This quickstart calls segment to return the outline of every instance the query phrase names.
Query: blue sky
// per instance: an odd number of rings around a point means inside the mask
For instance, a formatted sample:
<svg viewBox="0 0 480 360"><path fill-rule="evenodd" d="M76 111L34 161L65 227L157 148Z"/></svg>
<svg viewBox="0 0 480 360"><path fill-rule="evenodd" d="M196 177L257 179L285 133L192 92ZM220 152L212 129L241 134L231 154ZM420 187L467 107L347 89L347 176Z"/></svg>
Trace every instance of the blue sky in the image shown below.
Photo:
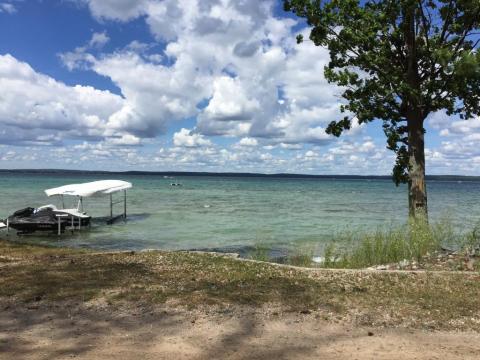
<svg viewBox="0 0 480 360"><path fill-rule="evenodd" d="M236 0L0 0L0 168L55 168L120 170L191 171L288 172L319 174L390 174L394 159L386 148L380 122L354 128L339 139L328 136L323 131L329 122L339 118L340 89L326 82L323 76L323 67L328 61L328 51L306 42L298 46L294 40L299 31L308 34L303 22L283 12L280 1ZM476 119L465 122L437 113L427 120L427 173L480 175L475 165L480 162L480 152L475 144L480 137L480 120Z"/></svg>

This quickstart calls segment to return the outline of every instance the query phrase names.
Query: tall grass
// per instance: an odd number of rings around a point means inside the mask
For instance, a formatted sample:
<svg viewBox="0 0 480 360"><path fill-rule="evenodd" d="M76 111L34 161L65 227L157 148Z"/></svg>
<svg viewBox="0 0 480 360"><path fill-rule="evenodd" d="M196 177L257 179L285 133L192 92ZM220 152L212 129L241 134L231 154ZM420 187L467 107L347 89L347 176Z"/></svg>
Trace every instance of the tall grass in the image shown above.
<svg viewBox="0 0 480 360"><path fill-rule="evenodd" d="M270 258L269 253L271 249L269 246L262 244L256 244L253 251L249 254L249 258L254 260L261 261L270 261Z"/></svg>
<svg viewBox="0 0 480 360"><path fill-rule="evenodd" d="M472 231L467 233L463 238L462 244L462 248L465 253L470 256L480 256L480 224L477 224Z"/></svg>
<svg viewBox="0 0 480 360"><path fill-rule="evenodd" d="M324 249L323 263L313 263L314 250L306 248L298 248L288 254L281 262L292 265L309 267L314 266L319 266L327 268L365 268L371 266L398 263L405 260L410 261L414 260L420 262L425 255L431 254L445 246L463 252L469 256L480 256L480 224L470 231L461 231L452 224L446 217L434 223L429 223L421 219L409 222L401 226L393 226L386 228L379 228L372 232L345 232L333 236L331 241ZM265 261L279 261L271 257L272 248L264 244L257 244L249 257L256 260Z"/></svg>
<svg viewBox="0 0 480 360"><path fill-rule="evenodd" d="M440 222L431 226L425 221L421 220L411 221L407 225L386 229L378 229L372 233L365 233L342 235L335 241L343 244L348 243L349 247L338 248L332 243L325 248L325 259L322 265L324 267L339 268L362 268L382 264L395 263L405 260L415 260L420 261L422 257L429 253L440 249L441 245L449 241L454 234L452 227L448 222Z"/></svg>

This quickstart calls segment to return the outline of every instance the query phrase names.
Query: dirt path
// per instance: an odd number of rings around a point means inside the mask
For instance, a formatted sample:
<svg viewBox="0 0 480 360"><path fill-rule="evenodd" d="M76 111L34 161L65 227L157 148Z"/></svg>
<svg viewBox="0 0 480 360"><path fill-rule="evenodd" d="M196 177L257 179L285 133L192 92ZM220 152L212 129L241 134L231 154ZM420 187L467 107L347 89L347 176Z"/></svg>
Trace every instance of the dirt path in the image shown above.
<svg viewBox="0 0 480 360"><path fill-rule="evenodd" d="M180 311L120 311L106 307L80 308L76 307L35 305L28 308L3 309L0 313L0 358L5 360L32 359L209 359L391 359L480 359L480 333L429 332L418 330L356 328L350 325L327 322L312 315L292 314L266 314L248 310L236 309L230 313L217 313Z"/></svg>

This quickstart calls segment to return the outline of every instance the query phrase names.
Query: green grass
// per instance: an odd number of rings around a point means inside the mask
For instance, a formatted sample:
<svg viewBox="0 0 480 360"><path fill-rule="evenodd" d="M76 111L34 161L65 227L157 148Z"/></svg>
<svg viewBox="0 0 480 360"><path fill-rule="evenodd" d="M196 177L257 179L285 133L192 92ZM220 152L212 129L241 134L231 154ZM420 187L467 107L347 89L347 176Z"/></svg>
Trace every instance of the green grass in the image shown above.
<svg viewBox="0 0 480 360"><path fill-rule="evenodd" d="M282 263L294 266L305 267L311 267L314 253L313 250L306 248L302 248L302 249L292 252L281 258L280 261ZM279 259L274 259L269 255L272 251L272 247L265 244L259 243L254 246L254 250L247 256L250 259L258 261L269 262L274 262L279 260Z"/></svg>
<svg viewBox="0 0 480 360"><path fill-rule="evenodd" d="M269 253L271 248L269 246L262 244L256 244L253 251L249 256L250 259L260 261L268 261L270 260Z"/></svg>
<svg viewBox="0 0 480 360"><path fill-rule="evenodd" d="M303 270L263 263L248 262L216 255L181 252L156 252L95 254L73 250L16 245L0 241L0 257L5 260L0 265L0 307L9 304L21 305L39 301L53 304L95 302L101 301L113 306L162 305L202 309L206 307L216 309L251 307L258 309L266 307L283 311L301 312L307 310L325 319L344 319L365 325L400 326L442 329L472 329L480 331L480 278L478 273L467 274L455 273L394 273L354 272L322 270Z"/></svg>
<svg viewBox="0 0 480 360"><path fill-rule="evenodd" d="M429 224L424 221L413 221L403 226L382 229L369 233L346 234L339 236L325 248L323 268L365 268L375 265L396 263L406 260L421 261L425 256L440 250L442 245L449 244L468 252L472 255L478 254L480 246L480 230L476 227L471 231L463 233L456 231L448 220L443 220L433 224ZM348 244L348 246L338 247L334 244Z"/></svg>

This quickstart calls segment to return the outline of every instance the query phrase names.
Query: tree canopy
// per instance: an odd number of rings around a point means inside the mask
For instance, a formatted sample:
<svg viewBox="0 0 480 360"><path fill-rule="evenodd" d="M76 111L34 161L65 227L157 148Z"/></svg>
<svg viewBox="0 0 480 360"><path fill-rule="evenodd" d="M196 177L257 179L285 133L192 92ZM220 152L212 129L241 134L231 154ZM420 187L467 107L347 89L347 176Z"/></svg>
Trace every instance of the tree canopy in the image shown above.
<svg viewBox="0 0 480 360"><path fill-rule="evenodd" d="M393 169L393 178L397 184L411 181L416 163L412 157L416 154L424 159L423 148L424 120L433 112L445 110L448 115L457 115L463 119L470 119L480 113L480 54L477 50L480 42L480 0L329 0L284 0L284 8L305 19L311 28L310 39L315 45L327 47L330 52L330 61L324 72L326 79L343 87L342 97L346 100L340 107L345 116L330 123L326 132L339 137L345 129L349 129L353 117L358 118L358 123L368 123L375 120L383 120L383 128L387 138L387 147L396 153L396 162ZM416 137L421 137L422 142L415 148ZM297 41L302 43L303 37L299 34Z"/></svg>

